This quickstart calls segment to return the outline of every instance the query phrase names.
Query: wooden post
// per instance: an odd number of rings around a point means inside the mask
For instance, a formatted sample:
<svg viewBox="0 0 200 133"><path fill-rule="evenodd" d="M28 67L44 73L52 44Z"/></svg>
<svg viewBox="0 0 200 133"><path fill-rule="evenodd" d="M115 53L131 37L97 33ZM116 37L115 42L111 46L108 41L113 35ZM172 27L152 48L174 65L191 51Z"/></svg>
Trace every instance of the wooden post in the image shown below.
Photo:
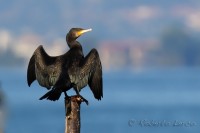
<svg viewBox="0 0 200 133"><path fill-rule="evenodd" d="M80 119L80 106L82 102L86 102L86 104L88 104L87 100L80 96L70 96L72 97L65 98L65 133L80 133L80 128L81 124Z"/></svg>

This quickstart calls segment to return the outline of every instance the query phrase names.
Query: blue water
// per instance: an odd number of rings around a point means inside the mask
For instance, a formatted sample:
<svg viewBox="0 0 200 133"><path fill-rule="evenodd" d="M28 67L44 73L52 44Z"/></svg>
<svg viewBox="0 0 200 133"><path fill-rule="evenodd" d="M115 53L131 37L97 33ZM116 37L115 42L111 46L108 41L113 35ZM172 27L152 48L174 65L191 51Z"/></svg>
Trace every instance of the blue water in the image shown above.
<svg viewBox="0 0 200 133"><path fill-rule="evenodd" d="M136 71L131 71L129 70L108 72L104 73L104 97L101 102L95 100L89 88L86 88L80 92L89 102L89 107L85 104L81 104L81 132L84 133L144 133L178 133L176 132L187 133L189 132L196 133L200 131L200 69L196 68L173 68L169 69L156 69ZM26 82L26 73L25 69L18 69L2 68L0 71L0 79L2 83L2 88L5 94L7 107L6 110L5 133L63 133L64 131L65 118L64 107L64 97L62 96L59 101L55 102L44 100L42 101L38 100L47 90L38 86L37 81L29 88ZM75 94L75 91L70 91L69 94Z"/></svg>

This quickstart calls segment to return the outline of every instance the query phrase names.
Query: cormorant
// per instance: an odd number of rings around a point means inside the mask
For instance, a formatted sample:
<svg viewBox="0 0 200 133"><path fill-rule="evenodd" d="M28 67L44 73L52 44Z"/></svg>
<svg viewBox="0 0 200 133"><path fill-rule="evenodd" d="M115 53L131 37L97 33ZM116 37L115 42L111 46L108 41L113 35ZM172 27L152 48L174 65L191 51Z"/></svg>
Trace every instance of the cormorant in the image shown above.
<svg viewBox="0 0 200 133"><path fill-rule="evenodd" d="M47 54L44 49L41 45L36 49L31 58L28 65L27 76L27 80L29 87L35 79L37 80L40 86L45 87L49 90L45 95L40 98L40 100L45 99L51 100L53 101L58 100L63 91L67 98L68 96L66 92L72 88L74 88L76 94L80 96L79 91L80 93L81 89L88 85L93 93L94 97L98 100L102 100L100 99L103 98L102 74L102 67L99 55L96 49L92 49L86 57L84 56L81 45L76 39L84 33L91 31L93 29L72 28L66 36L66 41L69 47L69 51L62 55L52 57Z"/></svg>

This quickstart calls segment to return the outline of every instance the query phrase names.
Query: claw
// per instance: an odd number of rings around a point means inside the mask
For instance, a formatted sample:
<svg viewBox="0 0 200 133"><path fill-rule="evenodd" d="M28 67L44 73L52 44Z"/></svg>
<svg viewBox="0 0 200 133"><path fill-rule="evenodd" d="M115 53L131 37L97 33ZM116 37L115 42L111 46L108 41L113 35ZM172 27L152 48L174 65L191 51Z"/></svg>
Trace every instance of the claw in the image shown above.
<svg viewBox="0 0 200 133"><path fill-rule="evenodd" d="M79 95L77 96L79 97L81 102L85 102L88 106L89 104L88 100L86 100L83 96Z"/></svg>

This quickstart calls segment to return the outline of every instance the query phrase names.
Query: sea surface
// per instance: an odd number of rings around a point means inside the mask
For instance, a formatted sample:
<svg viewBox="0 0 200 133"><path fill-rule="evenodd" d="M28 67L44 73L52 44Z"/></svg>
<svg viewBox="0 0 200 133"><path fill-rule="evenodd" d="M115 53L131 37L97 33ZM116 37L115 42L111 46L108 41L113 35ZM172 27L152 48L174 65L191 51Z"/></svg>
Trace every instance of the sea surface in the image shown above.
<svg viewBox="0 0 200 133"><path fill-rule="evenodd" d="M92 93L89 88L82 89L81 93L89 102L89 106L83 103L81 105L81 133L161 133L200 133L200 68L166 68L164 69L159 69L129 70L124 70L108 72L104 72L103 76L104 78L104 98L100 101L95 100ZM44 100L37 100L48 91L44 88L40 87L37 82L34 82L31 87L28 87L26 80L26 69L18 68L0 68L0 79L2 86L1 90L3 91L6 105L4 113L5 119L4 123L5 123L4 129L5 133L64 133L65 118L64 105L64 96L61 97L59 101L55 102ZM76 93L72 90L68 93L72 95Z"/></svg>

